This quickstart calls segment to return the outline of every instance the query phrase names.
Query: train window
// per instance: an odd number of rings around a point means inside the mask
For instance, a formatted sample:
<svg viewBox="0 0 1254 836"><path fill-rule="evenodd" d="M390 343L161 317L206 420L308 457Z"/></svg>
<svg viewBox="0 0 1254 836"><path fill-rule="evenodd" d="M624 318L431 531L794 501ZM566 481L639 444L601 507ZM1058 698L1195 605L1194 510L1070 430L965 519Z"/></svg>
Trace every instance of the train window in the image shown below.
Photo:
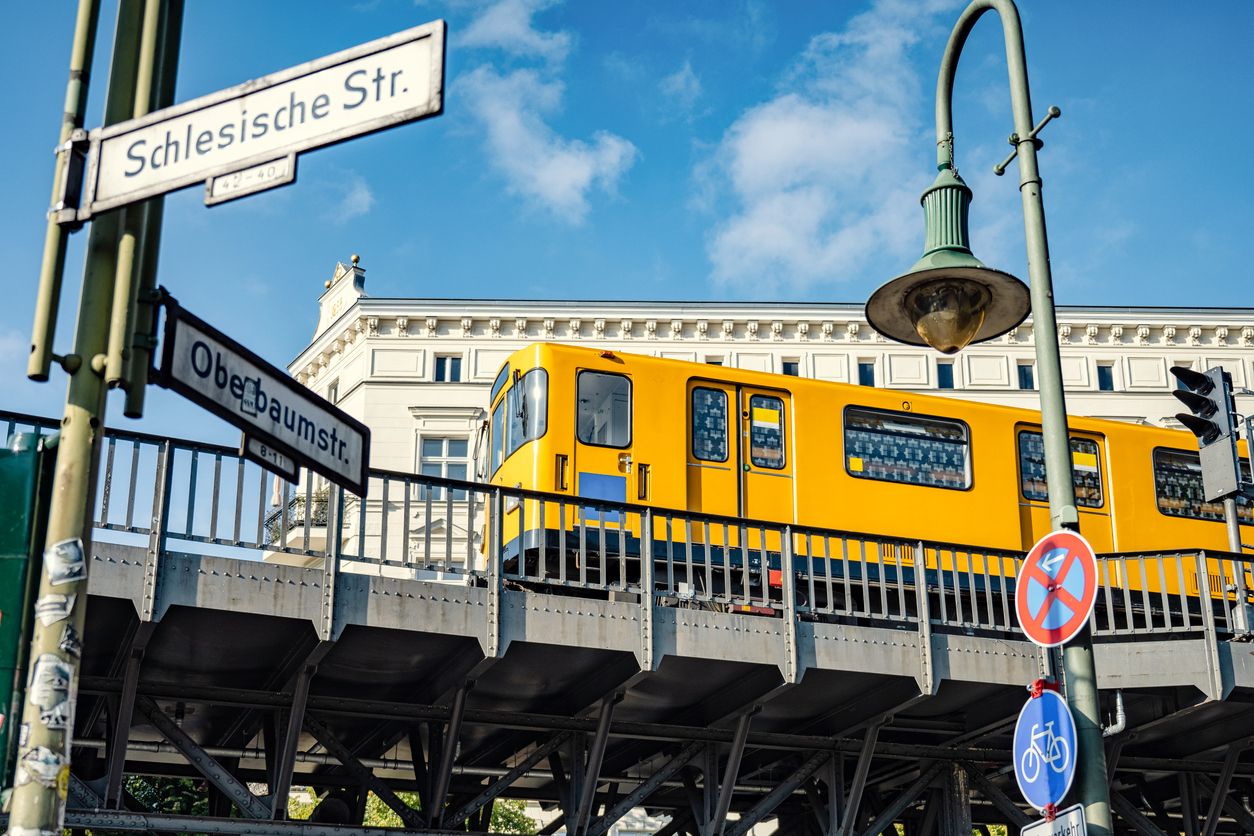
<svg viewBox="0 0 1254 836"><path fill-rule="evenodd" d="M580 371L577 380L577 437L580 442L591 445L620 448L629 446L631 439L631 382L626 376L590 371Z"/></svg>
<svg viewBox="0 0 1254 836"><path fill-rule="evenodd" d="M852 477L964 490L971 486L969 435L966 425L961 422L850 406L845 409L844 434L847 471Z"/></svg>
<svg viewBox="0 0 1254 836"><path fill-rule="evenodd" d="M495 402L497 396L505 385L508 380L510 372L510 367L508 363L505 363L498 373L491 387L489 401L489 405Z"/></svg>
<svg viewBox="0 0 1254 836"><path fill-rule="evenodd" d="M521 377L508 392L505 399L506 417L504 457L508 457L524 443L541 437L547 429L547 372L543 369L534 369Z"/></svg>
<svg viewBox="0 0 1254 836"><path fill-rule="evenodd" d="M694 458L702 461L725 462L728 458L728 401L726 391L696 386L692 391L691 417L692 431L692 454Z"/></svg>
<svg viewBox="0 0 1254 836"><path fill-rule="evenodd" d="M1224 521L1223 501L1205 501L1199 453L1192 451L1157 449L1153 453L1153 464L1157 505L1161 513L1171 516L1213 521ZM1254 501L1242 495L1237 495L1237 515L1241 524L1254 525ZM1250 460L1241 459L1242 477L1250 480Z"/></svg>
<svg viewBox="0 0 1254 836"><path fill-rule="evenodd" d="M491 425L491 457L490 472L494 475L504 459L505 442L504 437L505 415L507 408L505 404L501 403L493 411Z"/></svg>
<svg viewBox="0 0 1254 836"><path fill-rule="evenodd" d="M772 469L783 469L785 465L784 438L784 404L780 398L760 395L752 395L749 402L750 412L750 460L754 466Z"/></svg>
<svg viewBox="0 0 1254 836"><path fill-rule="evenodd" d="M1103 497L1099 461L1099 445L1093 440L1072 437L1070 441L1072 458L1074 490L1077 504L1083 507L1102 507ZM1018 440L1021 488L1023 497L1030 501L1048 502L1048 490L1045 474L1045 459L1041 432L1020 431Z"/></svg>

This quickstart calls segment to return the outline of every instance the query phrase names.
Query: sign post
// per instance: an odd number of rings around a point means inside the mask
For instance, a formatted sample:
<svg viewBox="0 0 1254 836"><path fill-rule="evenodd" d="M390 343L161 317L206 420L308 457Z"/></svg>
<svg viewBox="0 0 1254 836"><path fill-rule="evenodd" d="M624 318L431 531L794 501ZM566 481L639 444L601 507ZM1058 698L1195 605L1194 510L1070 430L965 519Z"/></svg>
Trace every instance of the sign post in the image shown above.
<svg viewBox="0 0 1254 836"><path fill-rule="evenodd" d="M162 346L162 362L155 382L178 393L241 429L245 434L244 453L285 478L295 475L296 466L303 465L363 498L367 493L370 431L365 425L294 381L288 374L185 310L163 291L166 321Z"/></svg>

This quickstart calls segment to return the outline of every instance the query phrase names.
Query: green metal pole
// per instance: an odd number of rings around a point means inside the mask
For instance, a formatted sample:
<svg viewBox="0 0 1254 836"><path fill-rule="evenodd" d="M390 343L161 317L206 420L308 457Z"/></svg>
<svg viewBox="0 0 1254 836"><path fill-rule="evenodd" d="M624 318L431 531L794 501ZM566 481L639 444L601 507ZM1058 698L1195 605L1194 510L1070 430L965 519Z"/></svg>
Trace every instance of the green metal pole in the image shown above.
<svg viewBox="0 0 1254 836"><path fill-rule="evenodd" d="M157 277L164 199L159 196L146 201L146 223L142 236L142 250L138 268L139 276L129 361L125 377L128 382L123 412L128 419L142 417L152 353L156 340L155 329L156 323ZM183 17L184 0L167 0L161 19L161 30L157 45L156 76L153 91L152 110L161 109L173 105Z"/></svg>
<svg viewBox="0 0 1254 836"><path fill-rule="evenodd" d="M70 153L68 145L72 132L83 127L88 91L89 73L93 56L99 12L99 0L80 0L77 15L52 190L52 203L60 199L65 165ZM47 224L40 273L27 374L31 380L44 381L48 379L64 266L68 232L51 216Z"/></svg>
<svg viewBox="0 0 1254 836"><path fill-rule="evenodd" d="M1026 65L1026 57L1019 14L1013 0L974 0L962 13L951 34L938 76L936 108L938 168L950 167L952 158L952 94L959 54L976 21L987 11L996 11L1002 23L1007 60L1024 217L1034 339L1040 395L1042 430L1052 526L1078 530L1070 445L1061 368L1044 211L1035 140L1029 137L1034 127ZM1112 826L1096 676L1091 637L1087 628L1063 649L1063 665L1068 703L1075 718L1079 748L1076 779L1090 834L1109 836Z"/></svg>
<svg viewBox="0 0 1254 836"><path fill-rule="evenodd" d="M138 288L138 278L143 250L143 234L147 226L148 206L146 202L132 205L123 209L122 233L118 244L114 288L106 358L105 381L108 386L130 389L130 382L126 375L129 368ZM158 46L163 0L145 0L133 99L132 116L138 118L150 112L157 72Z"/></svg>
<svg viewBox="0 0 1254 836"><path fill-rule="evenodd" d="M58 833L62 828L69 777L69 758L87 594L87 573L96 470L104 421L104 372L119 230L118 212L96 217L91 226L73 353L62 362L70 376L56 464L36 610L40 613L32 632L27 698L24 703L9 833ZM104 122L110 124L131 118L142 7L139 0L120 0Z"/></svg>

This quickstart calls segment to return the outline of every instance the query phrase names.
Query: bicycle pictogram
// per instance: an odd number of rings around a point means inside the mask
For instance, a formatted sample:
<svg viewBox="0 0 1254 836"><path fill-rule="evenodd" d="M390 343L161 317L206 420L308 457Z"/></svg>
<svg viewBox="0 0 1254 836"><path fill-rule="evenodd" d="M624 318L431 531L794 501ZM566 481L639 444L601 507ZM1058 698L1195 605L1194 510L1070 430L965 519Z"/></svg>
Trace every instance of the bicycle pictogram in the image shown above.
<svg viewBox="0 0 1254 836"><path fill-rule="evenodd" d="M1024 780L1029 783L1034 783L1039 775L1042 765L1047 765L1054 773L1063 774L1071 763L1071 749L1066 739L1055 734L1053 721L1044 723L1044 729L1038 724L1033 724L1030 733L1030 746L1024 751L1020 765Z"/></svg>
<svg viewBox="0 0 1254 836"><path fill-rule="evenodd" d="M1074 719L1065 699L1056 691L1042 685L1034 690L1020 712L1013 736L1013 762L1016 780L1025 800L1038 809L1044 810L1063 801L1074 778L1078 748Z"/></svg>

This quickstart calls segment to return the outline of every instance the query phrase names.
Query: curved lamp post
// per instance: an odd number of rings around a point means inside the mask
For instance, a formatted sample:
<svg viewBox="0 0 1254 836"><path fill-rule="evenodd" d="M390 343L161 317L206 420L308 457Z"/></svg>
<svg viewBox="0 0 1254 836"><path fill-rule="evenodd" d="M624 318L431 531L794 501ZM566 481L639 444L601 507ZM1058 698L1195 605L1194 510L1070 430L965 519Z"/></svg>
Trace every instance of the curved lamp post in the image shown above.
<svg viewBox="0 0 1254 836"><path fill-rule="evenodd" d="M953 155L952 94L958 57L976 21L987 11L997 11L1003 26L1015 132L1010 139L1018 159L1026 241L1044 449L1052 527L1078 529L1078 524L1040 177L1037 164L1038 131L1060 112L1054 107L1039 125L1033 125L1025 52L1019 15L1013 0L973 0L961 14L949 38L939 72L936 97L937 181L922 195L927 225L924 256L910 271L876 290L865 307L869 324L890 339L917 345L925 344L951 354L971 343L991 339L1018 325L1027 315L1029 290L1015 277L982 265L971 252L966 220L972 193L956 172ZM1079 742L1078 785L1090 833L1107 836L1112 826L1091 638L1087 630L1062 651L1068 702L1075 716ZM1009 159L995 168L997 175L1004 171Z"/></svg>

